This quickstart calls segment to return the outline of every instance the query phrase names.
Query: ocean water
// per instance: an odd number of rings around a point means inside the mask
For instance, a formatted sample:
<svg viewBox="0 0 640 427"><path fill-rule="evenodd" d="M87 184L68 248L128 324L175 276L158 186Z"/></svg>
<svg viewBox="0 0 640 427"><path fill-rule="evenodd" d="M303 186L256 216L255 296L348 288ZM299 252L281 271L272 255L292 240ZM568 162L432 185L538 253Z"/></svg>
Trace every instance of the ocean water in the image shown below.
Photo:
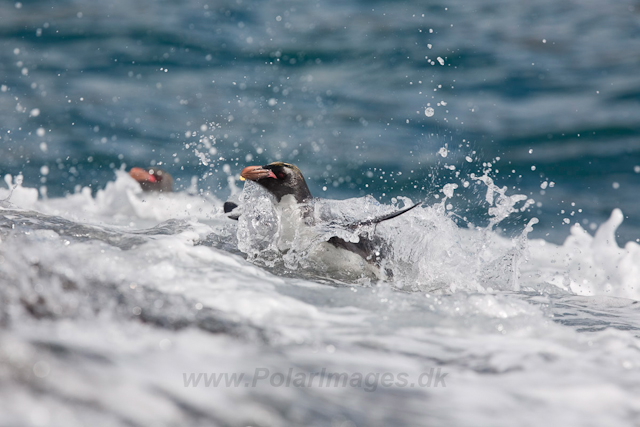
<svg viewBox="0 0 640 427"><path fill-rule="evenodd" d="M637 425L640 415L640 203L640 6L632 1L434 2L236 1L126 2L116 1L3 2L0 10L0 213L0 425L49 426L190 425L251 426L500 425ZM280 160L299 165L313 194L314 226L295 225L293 238L282 230L291 213L274 209L271 198L256 185L238 180L243 167ZM419 201L423 206L364 231L385 240L385 258L379 266L325 251L322 242L334 234L348 240L358 236L335 223L368 219ZM131 166L159 166L175 176L174 194L145 194L126 172ZM240 221L232 221L221 212L225 199L245 202Z"/></svg>

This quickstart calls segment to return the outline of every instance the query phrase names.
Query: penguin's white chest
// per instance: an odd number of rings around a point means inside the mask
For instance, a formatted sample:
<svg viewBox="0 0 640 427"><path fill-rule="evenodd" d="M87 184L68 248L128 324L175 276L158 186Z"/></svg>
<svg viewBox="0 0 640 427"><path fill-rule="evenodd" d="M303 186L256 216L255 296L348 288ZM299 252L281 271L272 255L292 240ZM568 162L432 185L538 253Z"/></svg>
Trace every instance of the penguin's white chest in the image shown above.
<svg viewBox="0 0 640 427"><path fill-rule="evenodd" d="M282 252L286 252L296 246L296 242L301 242L306 237L310 237L312 233L310 229L304 222L302 209L293 196L287 195L282 198L280 202L276 206L276 213L279 217L280 221L279 220L277 247Z"/></svg>
<svg viewBox="0 0 640 427"><path fill-rule="evenodd" d="M369 263L356 253L337 247L327 242L309 222L310 218L304 218L309 215L308 206L298 204L293 196L284 196L276 206L276 212L280 219L279 223L277 245L278 250L285 254L285 258L290 257L296 258L294 264L299 264L300 261L326 276L343 280L352 280L362 278L381 279L381 274L379 268ZM305 257L304 261L299 259L300 255Z"/></svg>

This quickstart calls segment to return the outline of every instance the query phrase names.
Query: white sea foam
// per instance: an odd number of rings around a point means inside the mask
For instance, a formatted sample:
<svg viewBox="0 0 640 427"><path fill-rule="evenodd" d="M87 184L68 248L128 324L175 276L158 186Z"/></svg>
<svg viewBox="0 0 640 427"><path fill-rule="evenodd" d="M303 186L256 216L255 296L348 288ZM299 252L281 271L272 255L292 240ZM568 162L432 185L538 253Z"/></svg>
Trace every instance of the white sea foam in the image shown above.
<svg viewBox="0 0 640 427"><path fill-rule="evenodd" d="M347 241L356 240L355 232L335 224L366 219L393 211L412 200L401 199L397 206L383 205L371 198L313 203L313 220L285 231L278 215L295 213L274 209L269 198L256 186L248 186L242 198L252 199L237 223L223 216L219 199L198 193L146 195L123 173L93 196L88 189L57 199L37 199L37 191L18 184L0 210L0 324L0 357L6 369L0 370L0 423L27 425L118 425L124 420L137 425L224 424L318 425L359 418L364 425L407 424L431 415L449 424L494 425L494 412L507 411L512 422L520 424L534 418L541 423L628 425L640 408L637 389L640 378L639 346L635 331L640 325L637 307L639 251L635 242L619 248L613 236L623 217L619 210L592 236L576 225L563 246L526 238L530 225L512 239L499 236L492 230L500 219L527 203L487 184L495 219L486 228L458 228L444 204L421 207L364 231L385 239L391 248L380 267L389 280L357 278L348 284L334 279L308 244L336 234ZM375 387L277 386L272 375L291 371L308 374L334 372L379 376ZM183 373L244 373L250 386L185 386ZM444 387L383 386L381 374L406 374L411 384L432 367L446 372ZM321 414L303 409L291 412L290 408L322 408ZM0 199L9 196L9 189L1 189ZM266 368L271 376L257 381ZM387 411L388 405L405 411Z"/></svg>
<svg viewBox="0 0 640 427"><path fill-rule="evenodd" d="M509 239L493 233L492 228L515 211L522 210L518 204L525 200L524 209L532 202L519 194L508 196L486 176L472 178L485 182L491 220L486 228L464 229L456 226L443 206L456 188L451 186L441 204L420 207L397 218L377 225L349 229L339 224L351 224L391 212L400 207L383 205L369 197L339 201L317 199L310 205L311 217L290 225L288 232L282 228L291 218L300 217L301 212L276 210L269 195L254 183L247 183L241 202L245 204L238 228L237 244L240 251L248 255L250 261L269 267L280 266L304 275L305 267L311 277L327 271L312 271L319 265L308 259L311 248L335 236L357 244L359 236L379 236L390 249L381 267L391 272L390 282L400 289L457 291L518 290L523 286L531 290L556 288L560 292L568 292L578 295L607 295L640 300L640 246L633 241L619 248L614 233L622 222L622 213L617 209L592 237L576 222L564 244L559 246L542 240L528 240L525 235L531 230L525 227L522 236ZM86 188L62 198L38 199L38 190L21 186L22 178L4 177L9 189L0 189L0 198L9 202L8 206L61 217L79 224L124 227L131 230L154 226L160 222L179 219L191 221L191 227L200 231L191 240L211 238L221 243L236 244L235 224L221 213L221 203L215 196L183 193L162 194L146 193L124 172L116 171L117 179L94 195ZM410 206L411 199L401 198L400 202Z"/></svg>

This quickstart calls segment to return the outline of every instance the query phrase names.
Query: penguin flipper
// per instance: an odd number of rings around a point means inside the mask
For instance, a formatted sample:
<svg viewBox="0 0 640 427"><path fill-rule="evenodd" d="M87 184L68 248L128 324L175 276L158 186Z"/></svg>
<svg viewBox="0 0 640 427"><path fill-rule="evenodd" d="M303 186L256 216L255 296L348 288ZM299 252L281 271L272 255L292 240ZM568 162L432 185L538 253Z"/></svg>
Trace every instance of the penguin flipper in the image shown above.
<svg viewBox="0 0 640 427"><path fill-rule="evenodd" d="M360 256L370 263L378 265L381 258L385 257L389 250L388 245L380 238L376 236L372 238L364 234L359 234L359 241L356 243L350 242L336 236L331 237L327 242L335 247L347 250ZM381 216L371 219L350 224L348 228L354 230L362 226L377 224L381 222L395 218L421 205L422 201L409 207Z"/></svg>
<svg viewBox="0 0 640 427"><path fill-rule="evenodd" d="M229 214L227 215L230 219L237 220L239 220L238 219L240 215L239 213L232 213L232 211L236 209L238 206L237 204L233 202L228 201L224 203L223 208L225 214Z"/></svg>
<svg viewBox="0 0 640 427"><path fill-rule="evenodd" d="M357 228L357 227L380 223L397 217L423 204L423 202L419 202L407 208L402 209L388 214L376 217L375 218L351 224L349 228Z"/></svg>

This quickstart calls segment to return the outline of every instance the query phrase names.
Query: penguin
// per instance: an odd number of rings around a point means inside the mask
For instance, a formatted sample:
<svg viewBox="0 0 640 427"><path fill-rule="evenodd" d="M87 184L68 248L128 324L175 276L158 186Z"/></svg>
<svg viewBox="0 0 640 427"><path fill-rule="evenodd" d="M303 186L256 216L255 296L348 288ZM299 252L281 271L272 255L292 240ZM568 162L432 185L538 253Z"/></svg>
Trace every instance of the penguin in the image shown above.
<svg viewBox="0 0 640 427"><path fill-rule="evenodd" d="M129 175L140 184L143 191L148 192L173 192L173 179L170 174L158 168L153 167L144 169L145 168L134 167L129 171Z"/></svg>
<svg viewBox="0 0 640 427"><path fill-rule="evenodd" d="M282 162L275 162L262 166L246 166L241 173L241 180L250 180L260 185L275 198L276 203L281 204L285 202L300 205L301 216L306 217L308 224L313 221L310 217L312 212L308 205L313 198L300 169L294 165ZM358 242L349 241L337 236L333 236L327 239L326 243L336 248L348 251L360 257L370 264L380 266L381 260L388 254L389 249L383 239L367 232L358 232L365 227L378 224L397 217L421 205L422 201L406 208L384 215L360 221L344 224L333 222L328 225L336 226L358 234ZM224 205L224 211L233 219L238 219L240 214L236 212L237 204L227 201Z"/></svg>
<svg viewBox="0 0 640 427"><path fill-rule="evenodd" d="M241 173L241 178L247 179L256 182L263 187L275 197L278 203L286 196L291 195L299 203L305 203L312 199L312 196L300 169L294 165L282 162L274 162L265 166L251 166L245 167Z"/></svg>

